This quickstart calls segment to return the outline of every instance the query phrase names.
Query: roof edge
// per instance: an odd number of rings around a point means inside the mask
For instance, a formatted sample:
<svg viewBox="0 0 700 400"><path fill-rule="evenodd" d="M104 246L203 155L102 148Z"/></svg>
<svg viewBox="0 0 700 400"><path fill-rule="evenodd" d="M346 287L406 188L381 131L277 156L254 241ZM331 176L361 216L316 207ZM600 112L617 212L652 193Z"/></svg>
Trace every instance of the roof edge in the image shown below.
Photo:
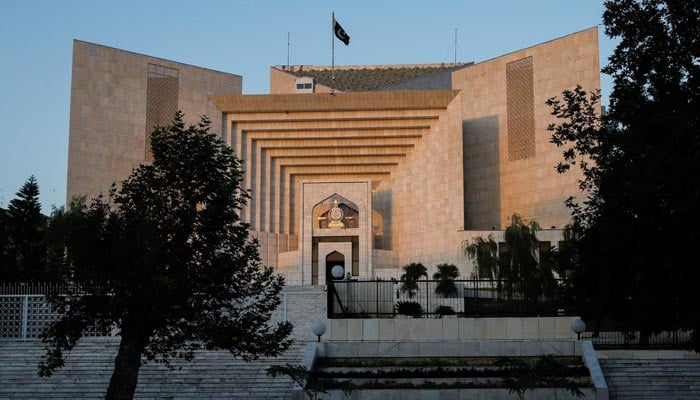
<svg viewBox="0 0 700 400"><path fill-rule="evenodd" d="M447 90L405 91L370 92L348 92L301 94L239 95L210 95L209 98L219 110L225 113L282 112L352 111L388 110L409 109L427 109L446 108L458 94L459 90L451 89Z"/></svg>
<svg viewBox="0 0 700 400"><path fill-rule="evenodd" d="M594 30L598 31L598 26L595 26L587 28L574 32L552 39L548 40L532 45L505 53L485 60L477 62L473 65L477 65L495 60L504 57L508 56L515 53L527 50L532 49L539 46L553 42L564 39L571 36L577 35L590 30Z"/></svg>
<svg viewBox="0 0 700 400"><path fill-rule="evenodd" d="M290 65L288 69L286 65L276 65L270 66L270 68L291 74L303 72L304 70L319 71L324 71L333 69L338 70L369 69L412 68L443 68L447 69L452 68L457 68L471 65L475 62L463 62L461 63L437 63L415 64L380 64L358 65L337 65L333 67L324 65Z"/></svg>
<svg viewBox="0 0 700 400"><path fill-rule="evenodd" d="M87 41L73 38L74 45L76 41L77 42L90 45L127 53L134 55L151 58L152 59L165 61L167 62L179 64L191 67L214 72L238 77L243 78L243 76L238 74L222 71L206 67L199 66L192 64L164 58L122 49L97 43Z"/></svg>

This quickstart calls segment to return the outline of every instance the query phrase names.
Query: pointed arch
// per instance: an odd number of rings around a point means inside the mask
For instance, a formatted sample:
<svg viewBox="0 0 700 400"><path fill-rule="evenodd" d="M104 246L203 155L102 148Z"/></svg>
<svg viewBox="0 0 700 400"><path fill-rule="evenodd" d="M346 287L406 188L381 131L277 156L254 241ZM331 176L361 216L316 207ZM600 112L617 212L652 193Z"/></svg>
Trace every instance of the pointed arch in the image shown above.
<svg viewBox="0 0 700 400"><path fill-rule="evenodd" d="M360 215L359 208L356 204L340 195L335 193L315 205L312 210L312 220L313 228L328 229L333 229L358 228Z"/></svg>

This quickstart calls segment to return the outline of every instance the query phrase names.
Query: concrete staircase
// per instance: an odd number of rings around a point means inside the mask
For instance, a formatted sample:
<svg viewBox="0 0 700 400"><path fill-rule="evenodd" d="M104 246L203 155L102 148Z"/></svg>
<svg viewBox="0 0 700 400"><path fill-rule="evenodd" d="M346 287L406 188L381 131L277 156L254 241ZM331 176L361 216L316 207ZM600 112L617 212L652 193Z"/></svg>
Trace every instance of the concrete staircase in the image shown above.
<svg viewBox="0 0 700 400"><path fill-rule="evenodd" d="M610 400L625 399L649 400L653 399L680 400L700 399L700 358L650 359L638 358L634 359L630 358L624 359L609 358L599 360L610 391Z"/></svg>
<svg viewBox="0 0 700 400"><path fill-rule="evenodd" d="M285 377L270 378L265 372L270 366L288 363L298 364L303 356L304 342L296 342L285 354L277 358L260 359L249 363L233 357L228 351L202 351L197 353L197 358L190 363L178 360L173 362L175 369L171 370L162 365L150 363L141 368L135 398L140 399L261 399L290 399L293 382ZM49 378L42 378L37 375L37 366L44 352L44 345L39 340L20 341L0 340L0 399L95 399L104 398L110 377L118 345L118 338L84 338L74 350L66 355L66 366Z"/></svg>

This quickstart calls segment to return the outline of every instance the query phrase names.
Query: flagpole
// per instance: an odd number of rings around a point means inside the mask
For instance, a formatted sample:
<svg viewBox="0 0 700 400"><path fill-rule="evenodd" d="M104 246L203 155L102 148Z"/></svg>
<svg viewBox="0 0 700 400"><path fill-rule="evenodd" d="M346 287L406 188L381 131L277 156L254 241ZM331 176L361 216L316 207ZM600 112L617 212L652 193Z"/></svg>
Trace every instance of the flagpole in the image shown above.
<svg viewBox="0 0 700 400"><path fill-rule="evenodd" d="M335 39L334 35L335 27L335 23L334 10L332 13L332 27L331 31L332 53L332 63L331 84L331 94L334 94L334 47Z"/></svg>

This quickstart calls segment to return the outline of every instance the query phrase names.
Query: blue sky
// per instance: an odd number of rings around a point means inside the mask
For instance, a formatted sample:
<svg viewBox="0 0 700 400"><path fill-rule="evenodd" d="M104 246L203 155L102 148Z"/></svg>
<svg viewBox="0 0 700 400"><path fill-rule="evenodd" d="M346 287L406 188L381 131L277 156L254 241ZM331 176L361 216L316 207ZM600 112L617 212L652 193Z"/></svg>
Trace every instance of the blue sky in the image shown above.
<svg viewBox="0 0 700 400"><path fill-rule="evenodd" d="M590 0L390 1L386 0L320 1L244 1L234 0L162 1L6 0L0 2L0 55L0 122L0 207L5 207L25 180L33 173L39 182L44 213L49 213L52 205L61 206L65 201L72 46L72 40L77 39L241 75L245 94L268 93L269 66L287 64L287 33L291 32L290 63L297 65L330 65L330 23L332 10L352 39L349 48L336 41L336 64L388 64L453 62L455 53L454 33L457 28L457 61L481 61L594 26L602 23L603 0ZM602 24L599 29L601 68L614 48L614 42L605 37ZM610 80L601 76L604 101L610 89Z"/></svg>

